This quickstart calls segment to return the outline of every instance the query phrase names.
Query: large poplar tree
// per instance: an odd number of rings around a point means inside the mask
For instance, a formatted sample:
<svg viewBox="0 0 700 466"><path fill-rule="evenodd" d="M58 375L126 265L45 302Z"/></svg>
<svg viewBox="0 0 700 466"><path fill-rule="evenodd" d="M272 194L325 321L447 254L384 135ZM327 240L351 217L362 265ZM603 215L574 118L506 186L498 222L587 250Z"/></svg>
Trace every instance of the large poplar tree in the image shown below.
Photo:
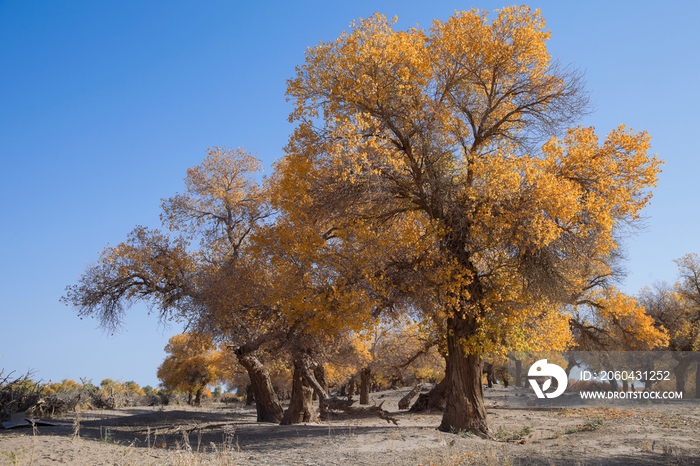
<svg viewBox="0 0 700 466"><path fill-rule="evenodd" d="M492 20L479 10L457 13L446 21L435 21L430 29L393 30L392 23L379 14L358 22L349 33L307 50L305 62L288 83L288 95L294 106L290 119L297 124L284 156L277 167L294 205L339 231L359 227L374 229L378 236L390 231L394 242L403 240L396 226L407 225L420 235L421 244L433 244L412 260L397 261L388 253L385 267L373 277L392 277L391 268L401 267L420 299L432 299L446 328L447 354L447 400L440 430L488 433L481 381L482 356L493 336L536 317L534 302L570 303L588 283L591 269L599 273L618 248L620 226L634 221L648 201L658 173L658 159L648 156L649 135L619 126L600 143L593 129L574 126L588 106L580 74L551 60L545 45L550 36L540 15L524 6L501 9Z"/></svg>

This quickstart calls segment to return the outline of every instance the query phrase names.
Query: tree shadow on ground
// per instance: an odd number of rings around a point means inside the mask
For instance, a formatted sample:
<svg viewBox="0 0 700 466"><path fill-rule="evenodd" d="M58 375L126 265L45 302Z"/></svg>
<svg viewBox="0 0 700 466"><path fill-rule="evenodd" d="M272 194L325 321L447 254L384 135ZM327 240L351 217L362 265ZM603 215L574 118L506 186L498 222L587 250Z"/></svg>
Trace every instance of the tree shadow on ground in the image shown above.
<svg viewBox="0 0 700 466"><path fill-rule="evenodd" d="M351 463L353 455L372 455L375 447L377 464L390 464L392 455L398 464L419 464L408 461L409 455L438 453L442 459L428 464L472 465L493 464L544 465L608 465L617 466L678 464L683 465L700 465L700 456L690 456L668 451L643 451L633 454L607 454L603 451L589 453L583 458L574 458L572 452L560 449L534 448L527 450L518 445L438 432L434 429L436 416L421 416L421 425L401 425L401 417L407 421L412 415L404 412L391 414L399 417L400 426L385 425L381 419L370 421L373 425L352 425L359 418L340 415L335 416L332 422L286 426L268 423L257 423L253 410L237 410L201 411L185 409L156 411L144 409L131 409L112 414L103 412L99 414L81 413L74 426L38 426L38 435L62 436L68 439L77 434L84 440L122 445L139 449L156 448L185 449L195 451L212 450L212 446L247 456L252 455L274 457L281 452L299 451L316 452L321 447L343 449ZM429 439L438 439L439 443L428 444ZM28 435L32 435L32 428L23 430Z"/></svg>

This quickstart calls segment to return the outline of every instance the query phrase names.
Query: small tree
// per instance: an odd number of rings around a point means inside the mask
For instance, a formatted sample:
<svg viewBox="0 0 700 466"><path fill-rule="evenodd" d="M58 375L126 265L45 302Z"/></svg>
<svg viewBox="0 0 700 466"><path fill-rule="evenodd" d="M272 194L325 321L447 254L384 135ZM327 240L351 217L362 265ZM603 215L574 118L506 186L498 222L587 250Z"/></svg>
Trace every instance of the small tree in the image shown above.
<svg viewBox="0 0 700 466"><path fill-rule="evenodd" d="M187 333L172 336L165 348L168 355L164 361L158 369L157 375L165 389L171 390L176 389L188 394L188 404L200 405L202 395L208 384L213 382L217 379L216 368L219 355L210 339L204 336Z"/></svg>

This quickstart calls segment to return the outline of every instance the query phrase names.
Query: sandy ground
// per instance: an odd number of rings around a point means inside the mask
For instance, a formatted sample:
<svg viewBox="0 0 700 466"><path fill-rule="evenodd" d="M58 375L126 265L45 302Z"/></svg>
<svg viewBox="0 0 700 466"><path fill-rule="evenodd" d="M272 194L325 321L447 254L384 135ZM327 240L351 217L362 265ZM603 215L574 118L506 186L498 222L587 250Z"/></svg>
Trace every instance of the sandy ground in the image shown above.
<svg viewBox="0 0 700 466"><path fill-rule="evenodd" d="M528 390L498 387L486 390L491 440L461 434L437 432L441 414L416 414L398 410L397 402L410 388L373 394L373 402L383 405L398 421L398 427L377 417L338 416L333 419L314 424L283 426L255 422L255 409L236 405L214 404L197 409L183 406L81 412L65 417L73 426L0 430L0 464L37 465L312 465L674 465L700 465L700 405L694 401L680 401L657 404L638 402L618 403L602 407L548 408L533 404Z"/></svg>

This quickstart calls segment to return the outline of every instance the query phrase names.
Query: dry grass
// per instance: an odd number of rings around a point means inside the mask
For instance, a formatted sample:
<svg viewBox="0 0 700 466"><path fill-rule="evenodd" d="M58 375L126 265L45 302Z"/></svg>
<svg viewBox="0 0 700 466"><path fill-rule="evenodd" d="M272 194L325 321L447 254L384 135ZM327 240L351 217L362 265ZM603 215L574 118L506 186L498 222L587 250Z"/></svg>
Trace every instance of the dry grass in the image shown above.
<svg viewBox="0 0 700 466"><path fill-rule="evenodd" d="M387 425L374 417L339 416L319 424L283 426L255 422L255 409L239 406L211 406L199 409L178 407L89 412L71 414L72 426L39 428L39 434L27 430L0 431L0 465L40 466L46 464L103 465L210 465L241 466L291 464L344 465L373 466L377 465L484 466L511 465L515 466L584 465L614 464L618 466L670 464L700 464L700 407L677 403L657 406L647 405L627 409L611 408L531 409L527 407L501 407L490 410L491 441L464 432L444 433L434 429L441 419L439 413L419 414L391 411L399 420L399 426ZM400 397L392 392L383 394L391 410Z"/></svg>

